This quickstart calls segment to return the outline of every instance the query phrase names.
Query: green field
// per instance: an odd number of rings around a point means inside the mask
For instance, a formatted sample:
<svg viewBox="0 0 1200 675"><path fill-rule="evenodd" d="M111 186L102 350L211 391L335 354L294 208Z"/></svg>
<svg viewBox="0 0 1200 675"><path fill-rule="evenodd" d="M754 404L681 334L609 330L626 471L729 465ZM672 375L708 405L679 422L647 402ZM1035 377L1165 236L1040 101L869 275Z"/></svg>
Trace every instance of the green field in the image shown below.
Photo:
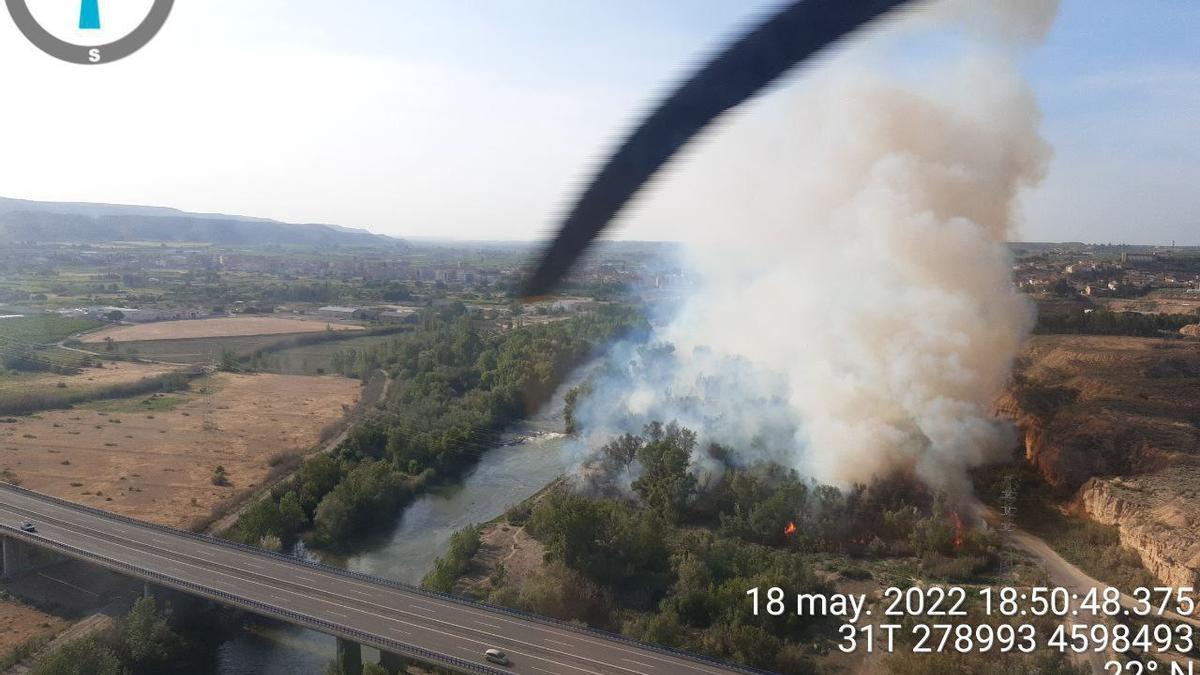
<svg viewBox="0 0 1200 675"><path fill-rule="evenodd" d="M102 325L102 322L85 319L69 318L54 314L46 314L4 319L0 319L0 344L29 346L54 344L76 333L94 329Z"/></svg>
<svg viewBox="0 0 1200 675"><path fill-rule="evenodd" d="M301 375L315 375L325 373L335 373L332 363L332 357L335 352L352 349L359 350L381 344L393 339L394 335L374 335L290 348L270 353L267 358L267 369L272 372Z"/></svg>
<svg viewBox="0 0 1200 675"><path fill-rule="evenodd" d="M282 336L278 335L254 336L122 342L118 345L117 353L123 355L135 355L139 358L173 363L205 365L218 363L223 350L232 349L241 357L279 341ZM96 353L102 357L106 354L103 345L91 345Z"/></svg>

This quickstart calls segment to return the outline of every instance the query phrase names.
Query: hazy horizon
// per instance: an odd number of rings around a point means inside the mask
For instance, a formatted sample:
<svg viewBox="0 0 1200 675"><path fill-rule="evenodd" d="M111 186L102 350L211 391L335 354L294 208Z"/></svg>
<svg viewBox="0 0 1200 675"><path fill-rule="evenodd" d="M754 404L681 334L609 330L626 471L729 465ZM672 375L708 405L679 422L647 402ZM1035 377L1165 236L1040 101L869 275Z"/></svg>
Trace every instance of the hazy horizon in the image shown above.
<svg viewBox="0 0 1200 675"><path fill-rule="evenodd" d="M185 210L166 204L121 204L110 202L84 202L77 200L66 200L49 202L5 195L0 195L0 200L10 199L52 204L77 204L102 206L165 209L178 210L181 215L242 218L257 220L268 220L290 225L319 225L357 229L398 239L419 242L469 243L480 244L542 244L545 240L541 238L468 238L449 235L421 234L409 235L383 233L370 228L349 226L338 223L307 221L282 221L253 214L223 212L212 210L193 211ZM1144 243L1133 241L1045 240L1023 239L1011 239L1009 243L1015 245L1027 244L1033 245L1078 244L1089 246L1119 246L1164 247L1173 245L1180 248L1200 248L1200 240L1193 242ZM654 239L618 237L601 239L602 242L665 244L677 245L685 242L677 239Z"/></svg>
<svg viewBox="0 0 1200 675"><path fill-rule="evenodd" d="M0 56L12 65L6 90L13 104L0 108L0 140L9 161L0 166L0 193L18 199L148 205L304 223L327 223L399 237L481 241L529 241L544 237L603 154L654 100L735 30L778 3L771 1L685 3L558 4L544 0L499 3L482 8L447 2L347 3L334 7L311 0L251 7L227 0L178 5L162 34L139 55L96 69L59 63L34 49L7 20L0 23ZM1045 44L1030 51L1021 64L1043 112L1042 133L1054 151L1045 181L1019 199L1024 216L1016 239L1027 241L1086 241L1157 245L1197 243L1192 187L1200 176L1200 56L1185 47L1200 22L1200 4L1157 5L1152 13L1118 1L1066 0ZM613 234L618 239L673 241L685 237L691 220L710 213L713 200L737 207L738 195L679 195L653 188L629 210ZM829 59L912 72L944 55L954 36L892 35L877 30L872 40L842 48ZM712 130L716 139L737 125L785 139L803 133L790 122L789 99L828 62L792 75L780 87ZM707 146L700 143L671 170L704 156ZM787 166L779 157L759 156L759 164ZM79 101L101 101L81 111Z"/></svg>

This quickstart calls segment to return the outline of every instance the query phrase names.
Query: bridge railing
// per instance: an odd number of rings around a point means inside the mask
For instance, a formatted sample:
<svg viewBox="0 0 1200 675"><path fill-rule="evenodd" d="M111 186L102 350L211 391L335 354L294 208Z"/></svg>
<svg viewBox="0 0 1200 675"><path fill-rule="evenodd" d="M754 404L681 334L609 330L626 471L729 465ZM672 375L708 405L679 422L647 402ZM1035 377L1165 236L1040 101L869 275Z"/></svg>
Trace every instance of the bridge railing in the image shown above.
<svg viewBox="0 0 1200 675"><path fill-rule="evenodd" d="M271 618L280 618L336 636L346 637L375 647L423 661L448 665L466 672L484 675L510 675L504 671L452 656L338 624L305 614L259 601L105 556L68 544L48 539L38 534L25 532L16 527L0 522L0 530L41 547L49 548L77 558L94 561L106 567L123 571L137 577L157 582L205 597L215 598Z"/></svg>
<svg viewBox="0 0 1200 675"><path fill-rule="evenodd" d="M8 489L77 510L88 512L107 519L176 536L182 536L213 545L238 550L288 563L300 565L323 572L395 589L468 607L494 612L576 633L623 644L639 649L697 662L748 675L773 675L770 672L661 645L638 641L619 634L512 608L480 602L472 599L432 590L394 580L324 564L320 562L279 553L203 534L181 530L136 519L9 484L0 484L3 489Z"/></svg>

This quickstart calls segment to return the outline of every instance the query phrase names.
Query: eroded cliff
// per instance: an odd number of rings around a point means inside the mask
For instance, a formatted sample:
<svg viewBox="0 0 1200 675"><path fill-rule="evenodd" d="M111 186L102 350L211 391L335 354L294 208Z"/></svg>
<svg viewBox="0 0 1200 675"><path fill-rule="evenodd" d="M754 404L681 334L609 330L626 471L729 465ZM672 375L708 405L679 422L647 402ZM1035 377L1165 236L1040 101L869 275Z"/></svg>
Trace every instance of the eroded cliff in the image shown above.
<svg viewBox="0 0 1200 675"><path fill-rule="evenodd" d="M1200 521L1200 382L1200 342L1144 338L1072 335L1068 336L1034 336L1023 351L1012 385L997 402L998 412L1018 424L1027 460L1050 484L1074 493L1073 506L1094 520L1117 527L1122 543L1137 551L1147 569L1165 583L1200 587L1200 539L1194 534Z"/></svg>

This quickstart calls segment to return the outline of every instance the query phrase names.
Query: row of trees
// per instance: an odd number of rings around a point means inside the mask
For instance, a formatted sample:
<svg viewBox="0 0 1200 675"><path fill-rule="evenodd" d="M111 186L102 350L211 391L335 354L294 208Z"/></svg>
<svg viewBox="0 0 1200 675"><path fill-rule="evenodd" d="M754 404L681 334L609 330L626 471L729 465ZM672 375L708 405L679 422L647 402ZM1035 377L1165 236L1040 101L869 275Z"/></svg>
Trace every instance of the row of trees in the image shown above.
<svg viewBox="0 0 1200 675"><path fill-rule="evenodd" d="M1115 312L1099 309L1089 311L1075 309L1064 314L1044 313L1039 316L1035 332L1041 334L1077 334L1155 337L1165 333L1176 333L1184 326L1200 322L1200 315L1192 314L1147 314L1135 312Z"/></svg>
<svg viewBox="0 0 1200 675"><path fill-rule="evenodd" d="M142 378L136 381L79 389L60 388L51 390L11 391L0 394L0 415L24 415L44 410L68 408L73 405L87 401L114 398L123 398L158 392L180 391L189 388L190 373L176 372L155 376Z"/></svg>
<svg viewBox="0 0 1200 675"><path fill-rule="evenodd" d="M611 336L639 324L639 315L627 309L613 308L559 322L492 335L480 334L461 304L426 311L416 329L379 345L373 367L386 368L394 381L381 408L353 429L330 456L318 456L305 462L296 476L277 487L269 499L247 510L230 535L246 543L285 543L300 533L311 530L314 545L337 548L371 524L388 521L380 515L393 513L431 480L451 478L475 461L513 420L533 412L549 398L570 372Z"/></svg>

